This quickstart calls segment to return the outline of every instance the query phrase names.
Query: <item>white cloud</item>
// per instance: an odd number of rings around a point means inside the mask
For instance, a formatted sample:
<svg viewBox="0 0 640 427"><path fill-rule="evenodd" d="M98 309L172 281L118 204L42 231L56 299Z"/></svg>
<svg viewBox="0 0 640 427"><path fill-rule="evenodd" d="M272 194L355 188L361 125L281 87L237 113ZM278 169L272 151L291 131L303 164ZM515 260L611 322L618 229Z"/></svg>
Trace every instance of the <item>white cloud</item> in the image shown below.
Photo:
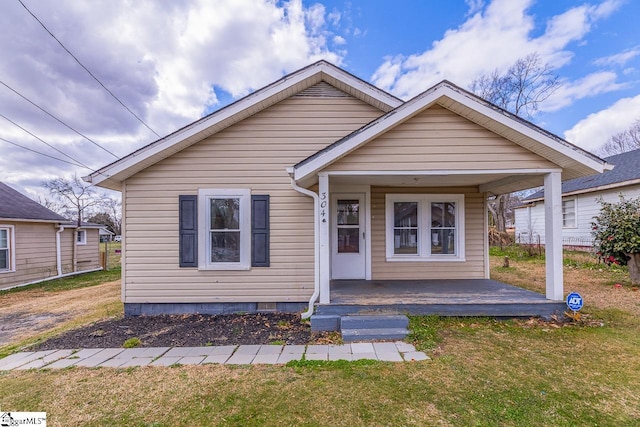
<svg viewBox="0 0 640 427"><path fill-rule="evenodd" d="M594 61L594 65L603 66L611 65L624 66L628 62L636 57L640 56L640 45L631 49L626 50L620 53L604 57L599 58Z"/></svg>
<svg viewBox="0 0 640 427"><path fill-rule="evenodd" d="M541 111L548 112L553 112L570 105L577 100L620 89L625 86L616 82L617 76L614 72L596 72L588 75L578 80L565 82L545 102L541 107Z"/></svg>
<svg viewBox="0 0 640 427"><path fill-rule="evenodd" d="M178 2L135 2L104 0L89 3L66 0L57 2L28 2L28 6L67 47L137 114L162 136L200 117L204 111L219 103L213 87L236 97L242 96L292 71L319 59L325 59L340 65L346 52L342 43L341 50L334 50L327 44L335 36L327 27L326 10L320 3L305 8L301 0L278 2L270 0L189 0ZM110 97L60 47L16 1L4 6L0 19L0 75L4 81L84 133L122 155L156 138ZM4 88L0 86L0 111L10 111L12 118L43 138L69 150L95 168L114 159L44 115ZM0 141L0 180L21 176L29 180L26 171L42 167L41 178L71 173L73 168L12 148ZM52 151L12 126L0 126L0 136L54 155ZM329 22L339 23L339 14L333 13Z"/></svg>
<svg viewBox="0 0 640 427"><path fill-rule="evenodd" d="M443 79L448 79L461 86L466 86L479 74L493 71L494 69L505 70L518 59L537 51L544 61L555 67L559 67L569 62L574 54L566 48L570 43L582 40L595 22L606 17L620 5L619 1L609 0L596 5L584 5L573 8L548 20L546 28L542 34L536 37L530 36L535 28L533 16L527 13L533 0L493 0L490 4L471 16L460 27L448 31L425 52L407 57L393 57L386 60L371 77L374 83L405 99L415 95ZM478 2L470 2L471 7L478 6Z"/></svg>
<svg viewBox="0 0 640 427"><path fill-rule="evenodd" d="M333 37L333 43L338 46L344 45L347 43L344 37L337 35Z"/></svg>
<svg viewBox="0 0 640 427"><path fill-rule="evenodd" d="M611 136L617 133L627 130L640 116L640 95L634 97L624 98L619 100L611 106L604 110L591 114L579 122L564 134L565 139L579 146L588 150L596 150L606 143Z"/></svg>

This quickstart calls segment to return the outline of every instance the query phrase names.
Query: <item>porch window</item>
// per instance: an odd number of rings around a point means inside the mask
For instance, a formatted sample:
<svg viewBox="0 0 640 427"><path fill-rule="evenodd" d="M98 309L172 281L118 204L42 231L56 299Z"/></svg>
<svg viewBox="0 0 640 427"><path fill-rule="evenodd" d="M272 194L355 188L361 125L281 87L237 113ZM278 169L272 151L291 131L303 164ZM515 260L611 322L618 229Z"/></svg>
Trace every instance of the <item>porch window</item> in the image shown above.
<svg viewBox="0 0 640 427"><path fill-rule="evenodd" d="M13 265L12 241L13 227L0 227L0 272L8 272L14 270Z"/></svg>
<svg viewBox="0 0 640 427"><path fill-rule="evenodd" d="M576 228L576 201L575 197L570 199L562 200L562 210L563 228Z"/></svg>
<svg viewBox="0 0 640 427"><path fill-rule="evenodd" d="M199 221L203 222L199 228L205 230L206 236L200 236L199 240L204 247L199 253L203 258L199 264L200 269L232 270L237 269L248 269L250 265L250 191L242 188L237 190L199 190Z"/></svg>
<svg viewBox="0 0 640 427"><path fill-rule="evenodd" d="M464 248L462 236L464 235L464 195L401 194L386 194L386 253L388 261L423 261L464 260Z"/></svg>

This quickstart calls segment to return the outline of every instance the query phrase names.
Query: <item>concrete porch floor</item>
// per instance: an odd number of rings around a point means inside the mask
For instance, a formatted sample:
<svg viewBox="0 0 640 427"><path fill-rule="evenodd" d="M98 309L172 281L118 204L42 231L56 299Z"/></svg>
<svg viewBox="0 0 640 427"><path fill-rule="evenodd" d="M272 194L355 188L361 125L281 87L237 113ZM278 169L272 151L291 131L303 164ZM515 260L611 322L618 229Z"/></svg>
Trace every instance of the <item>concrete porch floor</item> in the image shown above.
<svg viewBox="0 0 640 427"><path fill-rule="evenodd" d="M563 301L548 301L544 295L490 279L473 279L463 280L450 279L446 280L332 280L331 285L331 304L317 304L316 314L387 314L391 313L408 314L430 314L446 316L487 316L510 317L546 316L562 314L566 307Z"/></svg>

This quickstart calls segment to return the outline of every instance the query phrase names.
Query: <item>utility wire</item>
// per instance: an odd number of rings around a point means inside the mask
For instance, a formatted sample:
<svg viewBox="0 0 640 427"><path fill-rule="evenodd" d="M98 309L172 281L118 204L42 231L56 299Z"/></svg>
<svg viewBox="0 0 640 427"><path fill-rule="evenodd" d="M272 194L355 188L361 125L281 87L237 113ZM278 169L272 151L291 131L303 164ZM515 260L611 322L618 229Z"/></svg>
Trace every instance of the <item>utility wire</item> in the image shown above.
<svg viewBox="0 0 640 427"><path fill-rule="evenodd" d="M142 124L159 138L161 136L156 132L128 107L112 92L85 66L84 66L76 56L67 49L63 43L46 27L34 13L30 11L28 7L24 4L22 0L17 0L27 11L58 43L91 77L101 86L119 103L130 113Z"/></svg>
<svg viewBox="0 0 640 427"><path fill-rule="evenodd" d="M0 137L0 140L13 145L24 149L32 152L52 159L79 167L87 167L66 160L37 151L27 147L8 140L4 138ZM86 168L90 170L92 169L90 168Z"/></svg>
<svg viewBox="0 0 640 427"><path fill-rule="evenodd" d="M119 159L119 156L118 156L109 150L74 128L55 116L51 113L39 105L32 101L4 82L0 79L0 84L1 84L43 112L66 127L95 145L113 156Z"/></svg>
<svg viewBox="0 0 640 427"><path fill-rule="evenodd" d="M30 135L56 151L68 158L72 160L81 166L91 170L92 169L80 161L68 155L62 151L50 144L18 124L7 117L0 113L0 116L14 125L18 127Z"/></svg>

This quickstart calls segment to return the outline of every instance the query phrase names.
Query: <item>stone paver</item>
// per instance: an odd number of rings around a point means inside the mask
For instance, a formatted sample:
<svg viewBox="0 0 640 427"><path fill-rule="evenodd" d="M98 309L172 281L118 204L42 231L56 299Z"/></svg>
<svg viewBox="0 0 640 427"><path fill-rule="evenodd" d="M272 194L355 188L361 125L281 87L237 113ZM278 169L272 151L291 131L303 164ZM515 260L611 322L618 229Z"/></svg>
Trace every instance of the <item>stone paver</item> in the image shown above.
<svg viewBox="0 0 640 427"><path fill-rule="evenodd" d="M150 363L151 366L171 366L178 363L178 361L183 358L180 356L163 356L159 358Z"/></svg>
<svg viewBox="0 0 640 427"><path fill-rule="evenodd" d="M403 356L405 361L417 361L430 360L430 358L425 354L426 353L414 351L416 352L411 352L403 353Z"/></svg>
<svg viewBox="0 0 640 427"><path fill-rule="evenodd" d="M237 351L224 363L227 364L249 364L252 362L256 355L254 354L242 354L237 352L239 351Z"/></svg>
<svg viewBox="0 0 640 427"><path fill-rule="evenodd" d="M352 343L351 346L352 352L353 354L366 353L374 353L375 355L375 351L372 343Z"/></svg>
<svg viewBox="0 0 640 427"><path fill-rule="evenodd" d="M277 355L281 354L283 346L281 345L263 345L259 350L257 353L258 356L269 355Z"/></svg>
<svg viewBox="0 0 640 427"><path fill-rule="evenodd" d="M208 356L203 360L202 364L207 364L211 363L218 364L224 364L230 358L231 354L213 354L209 356Z"/></svg>
<svg viewBox="0 0 640 427"><path fill-rule="evenodd" d="M328 359L328 353L306 353L305 356L306 360L310 360L327 361Z"/></svg>
<svg viewBox="0 0 640 427"><path fill-rule="evenodd" d="M257 354L251 363L254 364L276 364L280 355L280 353L273 353L269 354Z"/></svg>
<svg viewBox="0 0 640 427"><path fill-rule="evenodd" d="M291 361L296 360L301 360L303 354L301 353L287 353L283 352L279 357L277 363L280 364L285 364Z"/></svg>
<svg viewBox="0 0 640 427"><path fill-rule="evenodd" d="M0 370L9 370L13 368L7 367L13 365L17 362L21 361L34 353L35 352L20 352L8 356L0 360ZM26 363L28 362L23 362ZM19 366L21 365L16 365Z"/></svg>
<svg viewBox="0 0 640 427"><path fill-rule="evenodd" d="M200 364L205 360L206 356L186 356L188 357L184 357L178 361L178 364L183 365L196 365Z"/></svg>
<svg viewBox="0 0 640 427"><path fill-rule="evenodd" d="M58 350L56 351L52 351L51 353L19 367L14 368L20 370L33 369L37 369L42 368L51 363L60 359L65 358L71 355L75 350Z"/></svg>
<svg viewBox="0 0 640 427"><path fill-rule="evenodd" d="M108 348L102 350L91 356L87 358L79 360L75 365L77 366L90 367L95 367L101 364L110 359L115 357L125 350L121 348Z"/></svg>
<svg viewBox="0 0 640 427"><path fill-rule="evenodd" d="M423 352L416 351L413 345L400 341L395 342L356 343L337 345L228 345L224 346L136 348L131 349L113 348L101 348L74 350L54 350L16 353L0 360L0 370L27 369L58 369L72 366L87 367L112 367L121 368L150 365L159 366L210 364L285 364L293 360L313 360L324 361L345 360L349 361L366 359L395 362L410 361L421 361L431 359Z"/></svg>

